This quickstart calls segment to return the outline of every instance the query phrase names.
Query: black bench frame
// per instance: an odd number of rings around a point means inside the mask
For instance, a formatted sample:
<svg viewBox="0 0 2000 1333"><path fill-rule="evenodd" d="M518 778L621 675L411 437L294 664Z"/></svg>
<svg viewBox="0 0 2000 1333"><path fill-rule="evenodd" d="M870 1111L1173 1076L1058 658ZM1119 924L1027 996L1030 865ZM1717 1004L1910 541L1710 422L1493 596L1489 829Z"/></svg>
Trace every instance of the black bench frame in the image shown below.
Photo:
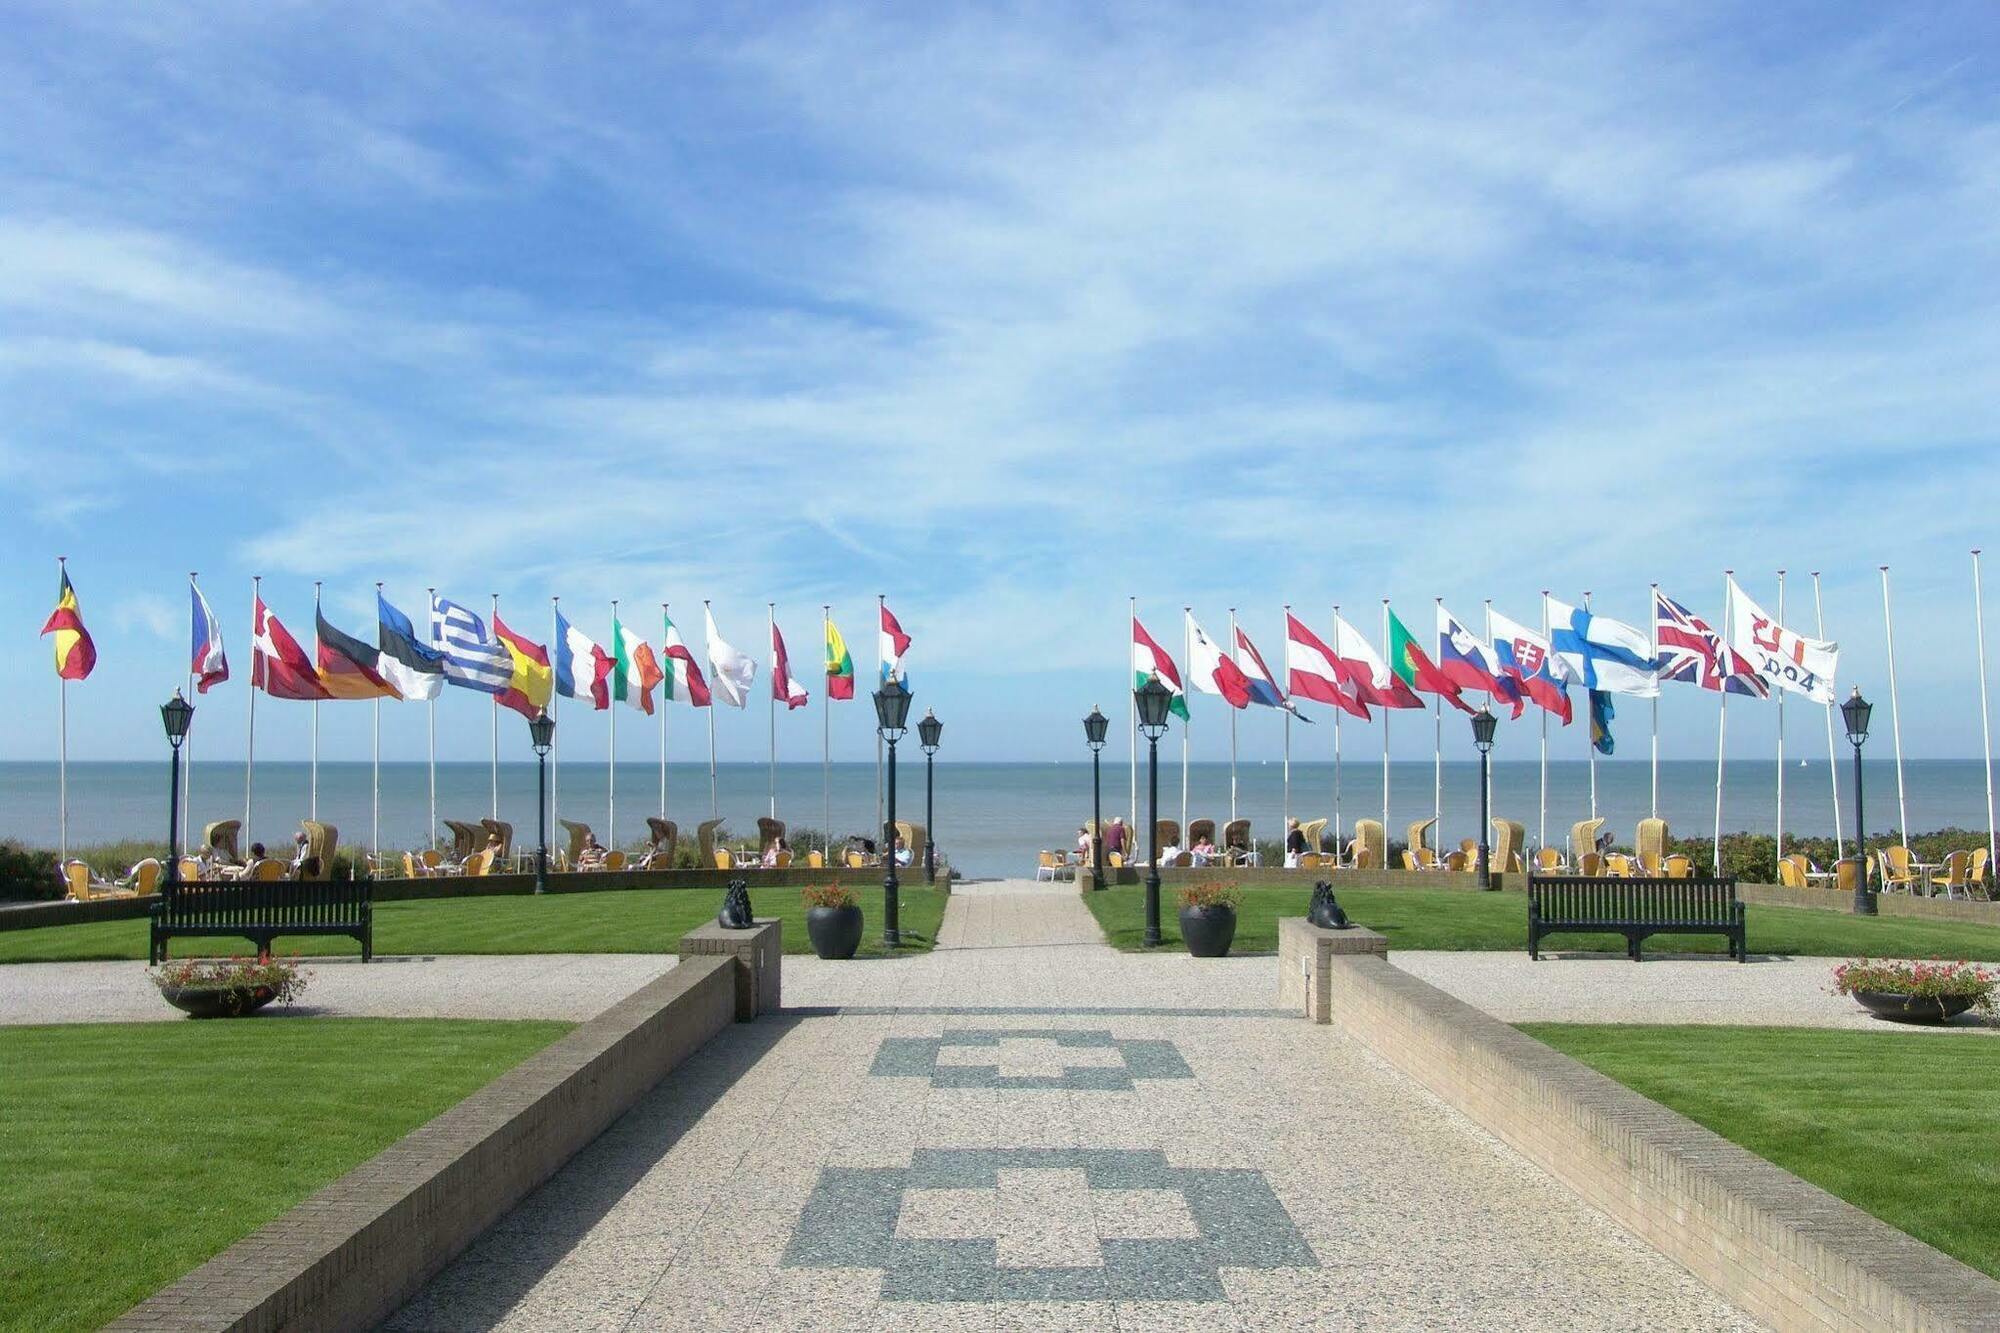
<svg viewBox="0 0 2000 1333"><path fill-rule="evenodd" d="M372 884L366 880L198 882L165 886L150 913L149 963L156 965L165 958L168 941L175 936L216 937L240 936L251 940L260 956L269 956L274 938L290 935L331 935L352 937L360 943L363 963L372 960Z"/></svg>
<svg viewBox="0 0 2000 1333"><path fill-rule="evenodd" d="M1538 960L1541 940L1555 933L1611 933L1626 937L1628 957L1640 961L1642 940L1654 934L1721 934L1729 940L1729 957L1746 962L1745 906L1737 897L1735 878L1584 877L1530 875L1528 885L1528 947L1532 959Z"/></svg>

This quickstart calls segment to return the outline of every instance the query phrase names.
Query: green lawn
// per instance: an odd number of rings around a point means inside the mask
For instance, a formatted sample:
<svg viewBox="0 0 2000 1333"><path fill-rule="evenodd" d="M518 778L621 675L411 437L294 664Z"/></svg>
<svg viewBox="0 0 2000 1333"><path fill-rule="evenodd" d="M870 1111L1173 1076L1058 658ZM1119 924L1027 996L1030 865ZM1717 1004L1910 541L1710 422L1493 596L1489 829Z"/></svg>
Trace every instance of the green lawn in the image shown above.
<svg viewBox="0 0 2000 1333"><path fill-rule="evenodd" d="M1922 1035L1780 1028L1526 1024L1523 1030L1919 1239L1993 1276L2000 1277L2000 1155L1993 1152L1995 1107L2000 1105L2000 1042L1974 1035Z"/></svg>
<svg viewBox="0 0 2000 1333"><path fill-rule="evenodd" d="M384 902L375 907L375 951L387 955L674 952L681 934L713 918L723 897L720 890L632 890L522 896L501 896ZM147 922L138 919L0 932L0 962L142 959L146 956ZM929 950L942 918L946 896L940 889L903 888L899 895L899 922L906 952ZM756 915L781 917L787 953L809 953L802 900L797 888L771 888L751 891ZM867 921L861 955L881 956L882 888L876 885L855 890ZM351 939L306 936L279 940L278 951L323 955L359 953ZM174 941L175 957L248 952L248 942L226 939Z"/></svg>
<svg viewBox="0 0 2000 1333"><path fill-rule="evenodd" d="M566 1023L402 1020L258 1020L0 1028L0 1325L3 1330L95 1329L484 1085L571 1028Z"/></svg>
<svg viewBox="0 0 2000 1333"><path fill-rule="evenodd" d="M1751 952L1809 956L1948 957L1987 961L2000 960L2000 927L1886 917L1858 918L1836 913L1750 904L1747 911L1747 937ZM1386 934L1391 950L1526 950L1526 897L1520 892L1479 893L1438 890L1355 889L1337 892L1337 898L1352 920ZM1245 888L1233 952L1276 951L1278 917L1305 915L1311 890L1305 886ZM1142 947L1144 919L1142 886L1121 886L1088 895L1086 901L1113 944L1128 950ZM1645 946L1652 951L1726 952L1721 936L1655 937ZM1625 951L1621 936L1563 935L1550 939L1546 949ZM1165 945L1179 949L1178 903L1170 890L1162 889L1161 924Z"/></svg>

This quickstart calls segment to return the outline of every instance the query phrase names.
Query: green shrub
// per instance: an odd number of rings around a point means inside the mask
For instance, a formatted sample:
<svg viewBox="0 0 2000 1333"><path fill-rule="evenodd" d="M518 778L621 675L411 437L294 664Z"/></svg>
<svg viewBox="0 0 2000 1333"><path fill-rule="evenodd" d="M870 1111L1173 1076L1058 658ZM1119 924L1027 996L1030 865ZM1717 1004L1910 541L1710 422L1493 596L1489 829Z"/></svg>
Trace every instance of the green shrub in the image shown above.
<svg viewBox="0 0 2000 1333"><path fill-rule="evenodd" d="M30 849L15 840L0 841L0 901L51 901L65 897L66 889L59 876L56 855L51 851Z"/></svg>

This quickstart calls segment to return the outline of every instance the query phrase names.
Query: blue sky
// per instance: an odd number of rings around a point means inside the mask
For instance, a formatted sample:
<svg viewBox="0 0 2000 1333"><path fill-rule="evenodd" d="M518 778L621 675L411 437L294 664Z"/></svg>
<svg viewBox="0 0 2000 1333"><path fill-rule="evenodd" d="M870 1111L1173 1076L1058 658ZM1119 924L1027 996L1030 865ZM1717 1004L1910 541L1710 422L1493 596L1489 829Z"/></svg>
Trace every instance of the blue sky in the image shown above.
<svg viewBox="0 0 2000 1333"><path fill-rule="evenodd" d="M757 651L772 599L797 661L812 662L825 601L868 666L873 594L884 591L914 637L914 683L966 758L1068 757L1091 704L1122 714L1127 596L1165 639L1185 602L1219 639L1232 605L1275 663L1285 601L1322 623L1337 600L1374 634L1385 595L1419 628L1435 595L1469 619L1484 600L1532 622L1540 589L1643 623L1649 581L1718 620L1725 565L1770 606L1781 565L1796 609L1818 568L1844 679L1886 697L1879 563L1893 566L1907 752L1978 753L1969 550L1991 537L2000 392L2000 125L1990 4L1548 6L805 8L25 4L0 17L0 482L8 501L0 686L23 706L0 758L52 757L56 692L40 627L66 553L104 663L71 697L73 756L156 754L158 703L185 671L185 571L197 570L223 618L236 676L196 721L210 747L240 747L250 575L303 638L318 578L333 620L366 635L375 579L409 610L429 585L543 631L552 593L602 638L614 596L649 626L662 599L697 633L705 596L738 646ZM1671 686L1662 714L1670 757L1713 753L1713 697ZM485 699L460 691L439 712L444 755L485 754ZM259 711L259 755L303 757L306 709L278 703ZM366 707L325 709L325 754L366 755ZM1731 710L1732 751L1769 753L1771 709ZM722 717L724 757L762 757L762 717ZM836 715L836 755L869 753L865 702ZM415 708L384 725L392 758L423 752ZM1198 700L1197 754L1221 754L1221 704ZM817 757L818 717L781 725L786 756ZM602 747L601 724L578 722L564 754ZM1245 745L1276 746L1270 717L1252 718Z"/></svg>

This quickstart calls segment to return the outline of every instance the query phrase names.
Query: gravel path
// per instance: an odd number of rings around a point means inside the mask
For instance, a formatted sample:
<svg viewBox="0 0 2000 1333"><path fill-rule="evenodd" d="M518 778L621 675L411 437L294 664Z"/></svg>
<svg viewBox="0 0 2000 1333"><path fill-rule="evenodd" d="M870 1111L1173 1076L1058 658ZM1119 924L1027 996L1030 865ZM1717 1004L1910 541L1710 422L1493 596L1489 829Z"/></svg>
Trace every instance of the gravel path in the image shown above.
<svg viewBox="0 0 2000 1333"><path fill-rule="evenodd" d="M1948 1026L1894 1023L1874 1018L1851 999L1831 993L1831 976L1836 959L1756 958L1742 965L1720 958L1649 958L1638 965L1622 958L1548 958L1536 963L1523 953L1392 951L1392 964L1505 1021L1796 1026L1919 1033L1968 1030L1988 1035L2000 1034L2000 1021L1965 1014Z"/></svg>
<svg viewBox="0 0 2000 1333"><path fill-rule="evenodd" d="M311 981L299 1003L265 1010L275 1016L406 1017L587 1020L673 966L675 959L664 955L382 956L365 965L350 957L306 962ZM0 1025L163 1021L180 1017L159 996L140 961L11 964L0 968Z"/></svg>

